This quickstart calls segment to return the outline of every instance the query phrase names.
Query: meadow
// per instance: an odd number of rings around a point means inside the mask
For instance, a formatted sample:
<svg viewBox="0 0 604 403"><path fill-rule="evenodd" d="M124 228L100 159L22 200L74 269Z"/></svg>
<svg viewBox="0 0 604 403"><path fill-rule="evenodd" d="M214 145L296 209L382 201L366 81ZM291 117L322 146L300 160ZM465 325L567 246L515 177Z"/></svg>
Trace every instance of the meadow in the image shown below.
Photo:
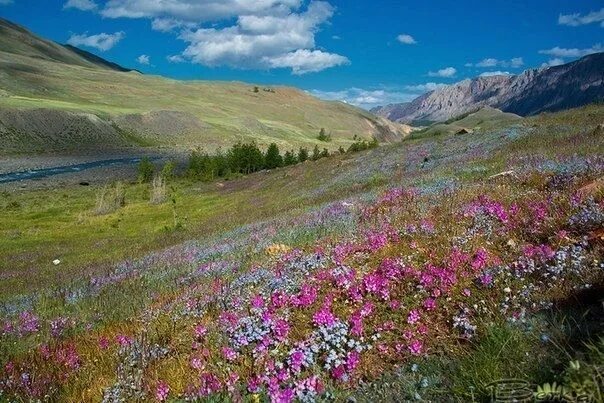
<svg viewBox="0 0 604 403"><path fill-rule="evenodd" d="M179 177L168 183L170 197L162 204L150 203L149 184L125 183L125 206L103 216L93 213L99 188L77 188L2 193L0 236L0 400L15 401L354 401L482 401L488 399L492 382L516 377L529 383L533 391L602 401L604 349L601 297L604 284L604 133L596 127L604 121L603 105L505 122L475 133L424 135L358 153L341 155L232 179L201 182Z"/></svg>

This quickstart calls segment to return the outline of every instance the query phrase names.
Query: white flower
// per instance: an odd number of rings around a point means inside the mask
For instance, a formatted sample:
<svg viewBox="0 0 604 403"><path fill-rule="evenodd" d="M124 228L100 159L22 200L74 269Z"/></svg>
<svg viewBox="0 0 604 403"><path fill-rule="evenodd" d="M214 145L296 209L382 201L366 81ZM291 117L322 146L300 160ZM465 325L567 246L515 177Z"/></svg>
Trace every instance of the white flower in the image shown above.
<svg viewBox="0 0 604 403"><path fill-rule="evenodd" d="M54 259L56 260L52 260L54 261L52 262L55 266L60 264L62 262L58 259Z"/></svg>
<svg viewBox="0 0 604 403"><path fill-rule="evenodd" d="M503 291L506 293L511 293L511 289L509 287L505 287Z"/></svg>

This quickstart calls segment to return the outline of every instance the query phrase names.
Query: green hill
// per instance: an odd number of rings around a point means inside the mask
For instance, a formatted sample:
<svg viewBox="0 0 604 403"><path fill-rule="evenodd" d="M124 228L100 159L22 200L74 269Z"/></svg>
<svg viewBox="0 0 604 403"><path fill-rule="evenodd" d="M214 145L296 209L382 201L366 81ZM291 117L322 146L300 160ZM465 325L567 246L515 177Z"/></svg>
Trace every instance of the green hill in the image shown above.
<svg viewBox="0 0 604 403"><path fill-rule="evenodd" d="M16 25L0 19L0 128L1 152L32 152L90 148L94 150L149 146L180 150L201 146L209 150L227 146L239 140L255 140L262 146L274 141L282 148L318 145L332 149L349 145L355 136L368 139L374 136L384 141L398 140L409 131L407 126L394 124L360 109L342 103L321 101L300 90L283 87L264 88L237 82L181 81L140 74L136 71L124 72L123 68L85 52L44 40ZM323 143L316 139L321 127L332 135L333 142Z"/></svg>

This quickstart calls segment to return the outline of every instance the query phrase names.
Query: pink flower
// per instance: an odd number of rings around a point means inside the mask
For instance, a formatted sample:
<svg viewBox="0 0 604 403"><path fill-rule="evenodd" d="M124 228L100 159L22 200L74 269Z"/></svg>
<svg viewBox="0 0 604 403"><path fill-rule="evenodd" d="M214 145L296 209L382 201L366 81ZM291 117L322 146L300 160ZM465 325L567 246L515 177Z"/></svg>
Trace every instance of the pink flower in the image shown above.
<svg viewBox="0 0 604 403"><path fill-rule="evenodd" d="M208 329L204 326L200 324L196 326L195 325L194 332L195 336L197 340L201 340L207 333Z"/></svg>
<svg viewBox="0 0 604 403"><path fill-rule="evenodd" d="M190 363L191 367L195 369L200 370L204 368L204 366L201 359L196 357L192 358Z"/></svg>
<svg viewBox="0 0 604 403"><path fill-rule="evenodd" d="M260 392L261 382L260 378L257 376L251 376L248 381L247 388L250 393L256 393Z"/></svg>
<svg viewBox="0 0 604 403"><path fill-rule="evenodd" d="M229 361L233 361L238 358L236 357L238 356L237 352L232 349L229 347L223 347L222 349L222 353L225 359L226 359Z"/></svg>
<svg viewBox="0 0 604 403"><path fill-rule="evenodd" d="M252 307L255 308L260 309L264 307L264 299L262 295L260 294L258 294L253 297L252 296L251 303Z"/></svg>
<svg viewBox="0 0 604 403"><path fill-rule="evenodd" d="M98 343L100 349L105 350L109 348L109 339L103 336L99 338Z"/></svg>
<svg viewBox="0 0 604 403"><path fill-rule="evenodd" d="M332 369L331 374L333 378L337 380L341 380L345 378L346 372L344 366L345 365L339 365L339 366Z"/></svg>
<svg viewBox="0 0 604 403"><path fill-rule="evenodd" d="M288 336L288 332L289 334L290 327L288 323L285 319L280 319L278 320L277 320L274 326L274 332L276 337L278 341L284 341Z"/></svg>
<svg viewBox="0 0 604 403"><path fill-rule="evenodd" d="M476 271L483 269L486 266L488 258L488 254L486 250L483 248L479 248L474 257L472 261L472 268Z"/></svg>
<svg viewBox="0 0 604 403"><path fill-rule="evenodd" d="M360 360L360 355L357 351L353 351L349 353L348 354L346 361L346 367L348 371L352 371L357 367Z"/></svg>
<svg viewBox="0 0 604 403"><path fill-rule="evenodd" d="M124 335L117 335L116 338L117 343L122 347L125 347L131 344L132 340L128 337Z"/></svg>
<svg viewBox="0 0 604 403"><path fill-rule="evenodd" d="M304 284L301 289L298 295L293 296L291 301L294 306L305 307L309 306L313 304L317 297L317 289L314 287L307 284Z"/></svg>
<svg viewBox="0 0 604 403"><path fill-rule="evenodd" d="M156 389L155 395L158 401L162 402L166 401L169 393L170 389L166 382L164 381L159 381L157 386Z"/></svg>
<svg viewBox="0 0 604 403"><path fill-rule="evenodd" d="M409 324L414 324L417 322L421 319L420 313L416 310L411 310L413 311L410 311L408 316L407 321Z"/></svg>
<svg viewBox="0 0 604 403"><path fill-rule="evenodd" d="M467 297L469 297L471 295L471 291L467 288L465 288L462 290L462 294Z"/></svg>
<svg viewBox="0 0 604 403"><path fill-rule="evenodd" d="M278 309L284 307L287 303L287 298L286 294L280 291L275 291L271 296L271 302L272 306Z"/></svg>
<svg viewBox="0 0 604 403"><path fill-rule="evenodd" d="M409 344L408 348L412 355L417 355L415 356L421 355L423 348L423 343L419 340L414 340Z"/></svg>
<svg viewBox="0 0 604 403"><path fill-rule="evenodd" d="M435 309L436 307L436 300L433 298L427 298L424 302L424 307L427 311L431 311Z"/></svg>

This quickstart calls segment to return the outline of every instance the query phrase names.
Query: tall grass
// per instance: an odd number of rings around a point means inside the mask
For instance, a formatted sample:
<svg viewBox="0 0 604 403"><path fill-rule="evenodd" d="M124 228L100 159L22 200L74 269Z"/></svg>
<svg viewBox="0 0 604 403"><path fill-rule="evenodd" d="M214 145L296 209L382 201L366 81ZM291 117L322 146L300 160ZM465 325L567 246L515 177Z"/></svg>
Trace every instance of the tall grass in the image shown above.
<svg viewBox="0 0 604 403"><path fill-rule="evenodd" d="M105 186L97 193L96 204L94 210L94 214L99 215L104 215L112 213L125 206L126 202L125 197L125 188L122 182L117 182L111 186Z"/></svg>

